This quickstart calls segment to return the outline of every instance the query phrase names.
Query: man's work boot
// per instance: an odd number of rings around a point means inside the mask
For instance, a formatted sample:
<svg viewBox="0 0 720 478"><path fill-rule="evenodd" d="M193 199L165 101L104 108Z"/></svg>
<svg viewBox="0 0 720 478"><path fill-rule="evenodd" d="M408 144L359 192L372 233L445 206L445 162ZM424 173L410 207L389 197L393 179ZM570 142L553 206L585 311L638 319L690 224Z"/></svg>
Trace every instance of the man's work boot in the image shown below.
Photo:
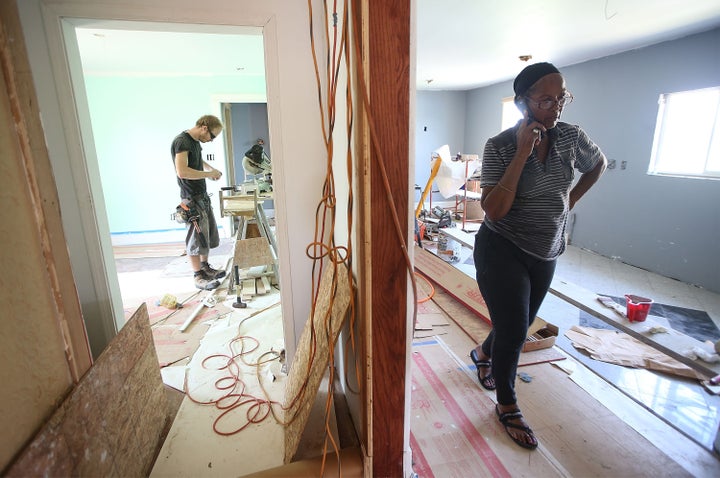
<svg viewBox="0 0 720 478"><path fill-rule="evenodd" d="M213 290L220 286L220 282L209 276L208 276L202 269L194 274L194 280L196 288L203 290Z"/></svg>
<svg viewBox="0 0 720 478"><path fill-rule="evenodd" d="M220 279L226 276L226 272L225 270L221 270L215 269L208 264L203 264L202 269L202 271L204 271L206 275L212 279Z"/></svg>

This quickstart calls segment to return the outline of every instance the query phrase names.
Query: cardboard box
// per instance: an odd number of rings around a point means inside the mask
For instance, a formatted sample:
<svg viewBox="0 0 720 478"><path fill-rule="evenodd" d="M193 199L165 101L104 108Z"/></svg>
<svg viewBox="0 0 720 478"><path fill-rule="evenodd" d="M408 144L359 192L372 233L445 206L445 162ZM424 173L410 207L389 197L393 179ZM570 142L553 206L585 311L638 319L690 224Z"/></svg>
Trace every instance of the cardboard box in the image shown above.
<svg viewBox="0 0 720 478"><path fill-rule="evenodd" d="M555 343L559 330L557 326L537 317L531 326L528 331L528 336L521 352L527 352L552 347Z"/></svg>

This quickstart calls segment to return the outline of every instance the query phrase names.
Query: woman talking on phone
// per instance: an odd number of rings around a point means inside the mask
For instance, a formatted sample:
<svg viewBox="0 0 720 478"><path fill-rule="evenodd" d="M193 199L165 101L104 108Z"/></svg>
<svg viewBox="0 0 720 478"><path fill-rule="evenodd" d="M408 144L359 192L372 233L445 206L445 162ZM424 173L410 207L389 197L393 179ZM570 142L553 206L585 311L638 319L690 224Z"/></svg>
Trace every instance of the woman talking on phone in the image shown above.
<svg viewBox="0 0 720 478"><path fill-rule="evenodd" d="M515 391L515 381L519 357L530 325L533 321L551 284L557 259L566 247L566 227L569 211L600 177L608 164L605 156L580 127L559 121L563 108L573 100L558 69L550 63L535 63L524 68L514 80L515 103L524 117L513 127L488 140L484 150L480 176L482 192L481 205L485 212L485 219L475 238L474 257L478 286L489 311L492 329L485 341L469 353L477 368L478 379L484 388L496 391L496 412L510 438L520 446L534 450L539 443L519 410ZM579 171L579 178L575 182L575 170Z"/></svg>

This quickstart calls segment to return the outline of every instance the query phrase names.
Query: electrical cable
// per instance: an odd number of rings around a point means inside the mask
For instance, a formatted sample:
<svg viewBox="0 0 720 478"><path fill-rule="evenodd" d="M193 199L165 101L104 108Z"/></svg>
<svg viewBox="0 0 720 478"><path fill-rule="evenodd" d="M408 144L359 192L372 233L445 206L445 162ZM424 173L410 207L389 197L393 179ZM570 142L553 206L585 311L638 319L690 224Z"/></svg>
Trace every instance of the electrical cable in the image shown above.
<svg viewBox="0 0 720 478"><path fill-rule="evenodd" d="M417 299L417 304L420 304L428 301L432 299L435 293L435 289L429 279L422 274L417 271L415 271L415 276L422 278L427 285L430 289L430 292L427 297L425 297L421 299Z"/></svg>
<svg viewBox="0 0 720 478"><path fill-rule="evenodd" d="M334 439L331 431L330 412L334 396L335 358L335 344L332 338L332 313L335 294L338 288L339 265L345 265L351 289L348 310L341 319L340 328L347 326L348 333L345 354L353 353L357 359L355 329L356 309L354 293L355 282L352 273L353 250L352 245L354 196L353 191L353 157L351 145L354 122L352 78L358 78L363 108L375 157L380 174L398 242L405 260L412 288L413 297L417 298L417 286L407 247L385 168L365 83L358 29L360 24L357 3L353 3L351 11L348 0L344 0L340 32L338 32L338 1L333 1L332 26L328 14L328 3L324 0L325 42L327 49L325 68L326 96L324 97L315 39L312 0L308 0L309 29L312 55L317 86L321 132L326 151L327 168L322 190L322 196L315 213L314 240L306 247L306 255L312 260L311 283L310 348L305 369L305 377L296 395L283 405L269 399L259 369L261 365L278 359L279 355L273 351L263 353L255 363L258 381L266 398L262 399L247 394L245 385L240 376L239 360L248 365L244 356L257 350L257 346L250 348L246 344L256 339L241 334L230 343L230 354L215 354L202 361L204 367L210 362L220 361L220 367L227 375L215 382L216 389L226 392L221 397L208 401L223 411L212 426L217 434L226 435L237 433L253 423L257 423L272 415L278 423L287 426L298 417L300 410L296 405L305 395L317 349L317 340L321 333L328 343L328 370L330 377L325 408L325 438L321 471L323 475L328 450L332 449L337 457L338 475L342 476L339 455L339 445ZM339 72L344 58L346 71L346 130L348 141L346 163L348 188L347 205L347 246L337 245L335 238L336 216L335 174L333 170L336 111L335 101L339 84ZM329 308L322 320L323 331L315 330L314 319L318 304L320 284L326 266L333 269ZM219 422L241 407L245 409L246 423L237 429L223 430ZM349 47L351 35L349 25L352 13L355 54L353 58ZM291 411L289 419L284 420L277 416L275 408ZM196 403L206 403L192 397L188 389L188 373L186 372L184 387L189 398ZM355 376L360 377L359 362L355 359ZM417 304L414 300L413 321L417 320ZM355 393L362 393L362 382L358 382L358 389ZM346 385L350 388L350 381L346 371ZM274 356L267 361L264 357L268 354ZM354 65L357 75L351 74Z"/></svg>

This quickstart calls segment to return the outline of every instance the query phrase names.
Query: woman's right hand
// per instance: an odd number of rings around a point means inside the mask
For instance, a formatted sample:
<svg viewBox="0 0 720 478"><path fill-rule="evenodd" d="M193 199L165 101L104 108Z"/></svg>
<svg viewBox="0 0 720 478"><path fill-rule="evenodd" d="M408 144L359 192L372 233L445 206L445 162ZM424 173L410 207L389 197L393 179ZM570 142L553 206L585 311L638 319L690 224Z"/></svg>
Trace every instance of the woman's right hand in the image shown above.
<svg viewBox="0 0 720 478"><path fill-rule="evenodd" d="M525 110L521 124L517 131L516 136L517 150L522 153L522 157L526 160L530 155L535 147L539 144L546 129L542 124L533 118L531 118L528 110Z"/></svg>

